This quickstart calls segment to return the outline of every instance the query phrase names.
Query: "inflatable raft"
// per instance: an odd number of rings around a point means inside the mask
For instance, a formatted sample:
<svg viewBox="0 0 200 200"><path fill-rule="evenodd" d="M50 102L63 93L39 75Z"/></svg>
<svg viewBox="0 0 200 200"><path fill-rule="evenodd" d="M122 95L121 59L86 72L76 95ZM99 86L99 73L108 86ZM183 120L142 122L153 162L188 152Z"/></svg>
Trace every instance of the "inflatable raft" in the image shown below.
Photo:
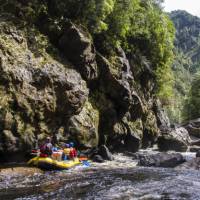
<svg viewBox="0 0 200 200"><path fill-rule="evenodd" d="M73 160L65 161L61 161L55 160L49 157L42 157L36 156L38 157L35 157L28 161L28 165L35 166L42 169L49 170L62 170L71 168L82 163L78 158L76 158Z"/></svg>

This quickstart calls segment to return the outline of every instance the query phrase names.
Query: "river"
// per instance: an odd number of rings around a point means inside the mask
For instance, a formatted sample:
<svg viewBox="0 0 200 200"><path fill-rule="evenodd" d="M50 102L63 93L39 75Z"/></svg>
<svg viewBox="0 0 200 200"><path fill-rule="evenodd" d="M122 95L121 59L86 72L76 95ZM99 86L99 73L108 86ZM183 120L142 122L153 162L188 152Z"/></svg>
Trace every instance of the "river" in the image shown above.
<svg viewBox="0 0 200 200"><path fill-rule="evenodd" d="M0 174L0 199L3 200L62 200L66 199L73 200L81 199L86 200L154 200L160 199L165 200L185 200L183 199L192 200L200 200L200 172L193 170L179 170L167 168L140 167L136 165L136 161L133 161L131 157L126 156L122 154L115 154L115 161L108 161L102 164L94 163L89 167L84 167L78 166L69 170L40 173L35 173L30 175L18 174Z"/></svg>

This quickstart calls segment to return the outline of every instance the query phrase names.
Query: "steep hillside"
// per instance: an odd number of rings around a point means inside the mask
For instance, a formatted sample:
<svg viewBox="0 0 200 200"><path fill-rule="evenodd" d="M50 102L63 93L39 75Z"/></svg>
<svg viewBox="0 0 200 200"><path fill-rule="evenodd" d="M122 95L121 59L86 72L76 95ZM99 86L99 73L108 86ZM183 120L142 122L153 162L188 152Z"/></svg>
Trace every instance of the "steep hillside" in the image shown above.
<svg viewBox="0 0 200 200"><path fill-rule="evenodd" d="M125 1L99 0L77 1L65 0L43 0L8 0L1 3L0 26L0 154L2 159L4 154L9 159L18 154L23 155L37 144L42 142L48 135L53 137L53 143L58 144L72 140L81 148L92 148L104 143L114 150L121 150L136 151L140 148L148 146L155 142L160 132L159 127L169 125L157 98L165 99L171 92L170 66L172 54L174 30L172 24L154 0L144 1L137 0Z"/></svg>
<svg viewBox="0 0 200 200"><path fill-rule="evenodd" d="M184 60L184 64L183 67L188 70L192 73L195 73L200 66L200 18L197 17L190 14L185 11L175 11L170 14L170 16L175 26L176 30L176 34L175 45L177 49L177 50L180 54L182 53L187 61L186 63Z"/></svg>
<svg viewBox="0 0 200 200"><path fill-rule="evenodd" d="M189 93L191 86L192 81L195 74L200 68L200 18L197 17L190 14L185 11L177 10L179 11L174 11L170 13L170 17L174 24L176 29L175 48L174 52L175 60L173 65L173 69L175 77L175 99L172 107L168 110L171 121L176 122L181 122L190 118L190 111L185 106L189 97Z"/></svg>

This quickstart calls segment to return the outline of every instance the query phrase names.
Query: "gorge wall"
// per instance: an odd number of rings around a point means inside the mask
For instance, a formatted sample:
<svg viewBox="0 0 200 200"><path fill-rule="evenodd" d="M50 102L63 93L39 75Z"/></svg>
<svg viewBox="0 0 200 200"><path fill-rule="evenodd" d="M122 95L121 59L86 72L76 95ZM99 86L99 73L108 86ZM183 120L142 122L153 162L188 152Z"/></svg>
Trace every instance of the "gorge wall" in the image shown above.
<svg viewBox="0 0 200 200"><path fill-rule="evenodd" d="M147 62L141 53L127 53L119 46L112 50L116 53L111 58L101 51L97 44L93 41L93 37L86 28L69 20L65 20L63 28L55 32L48 29L48 33L43 30L45 23L27 24L25 20L15 13L9 12L10 8L5 7L0 16L0 150L1 160L15 158L19 155L24 155L41 142L48 136L52 136L54 144L60 144L67 141L74 141L79 148L92 148L105 143L110 149L118 151L126 150L134 152L140 148L152 145L157 139L160 133L159 126L169 126L169 122L155 93L156 83L153 66Z"/></svg>

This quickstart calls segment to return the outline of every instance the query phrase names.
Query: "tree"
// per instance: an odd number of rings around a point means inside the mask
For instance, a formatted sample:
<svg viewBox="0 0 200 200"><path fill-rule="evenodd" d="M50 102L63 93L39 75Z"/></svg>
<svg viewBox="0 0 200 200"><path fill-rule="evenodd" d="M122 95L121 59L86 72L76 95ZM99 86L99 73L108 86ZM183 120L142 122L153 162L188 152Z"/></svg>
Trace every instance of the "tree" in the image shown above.
<svg viewBox="0 0 200 200"><path fill-rule="evenodd" d="M189 93L189 97L186 101L185 107L184 111L185 109L184 115L186 115L185 119L195 119L200 117L200 72L197 72L192 82L192 84L191 89Z"/></svg>

